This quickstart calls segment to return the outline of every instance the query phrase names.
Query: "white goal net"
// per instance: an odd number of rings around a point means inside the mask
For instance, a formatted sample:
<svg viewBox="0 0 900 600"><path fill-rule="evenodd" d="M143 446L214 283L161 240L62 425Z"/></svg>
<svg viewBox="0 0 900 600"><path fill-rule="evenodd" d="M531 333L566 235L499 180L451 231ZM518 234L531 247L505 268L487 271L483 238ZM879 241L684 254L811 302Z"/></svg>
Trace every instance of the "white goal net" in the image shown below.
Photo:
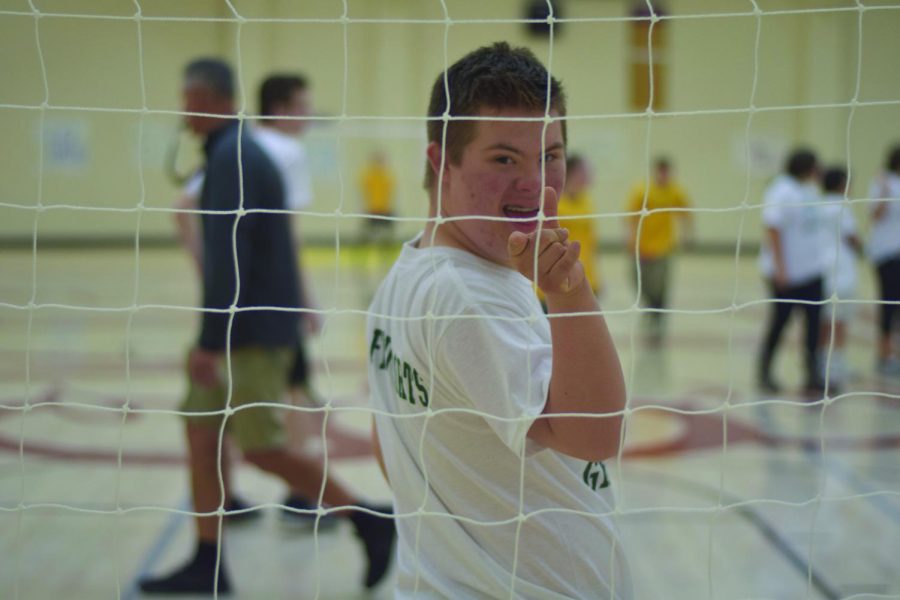
<svg viewBox="0 0 900 600"><path fill-rule="evenodd" d="M289 211L297 238L305 286L316 298L295 311L322 328L307 337L312 401L272 410L305 417L290 430L292 449L317 459L356 496L389 505L393 496L372 455L371 418L401 418L368 404L369 302L400 248L430 222L425 190L427 102L435 77L467 53L496 40L527 47L567 91L567 115L545 114L544 126L565 121L568 155L578 155L586 183L560 212L560 225L584 241L596 294L623 366L627 391L619 451L603 462L582 461L584 485L609 495L607 517L619 532L613 544L627 555L635 598L900 598L896 561L900 548L900 317L884 317L899 300L890 298L893 234L877 234L878 218L898 212L898 172L890 173L889 152L900 144L900 2L834 0L568 0L480 2L476 0L132 1L0 0L0 124L6 143L0 167L0 578L0 598L140 597L139 579L176 567L196 544L181 403L187 380L183 363L204 312L201 279L176 240L174 219L199 222L204 209L176 203L185 181L203 165L203 140L188 134L182 94L184 66L200 57L218 57L234 69L236 114L242 136L275 118L259 116L259 84L272 73L304 75L313 106L300 120L310 199ZM247 504L233 505L220 493L218 563L226 564L239 597L347 597L362 593L363 554L346 526L325 527L334 510L313 496L306 508L286 504L284 485L244 464L222 428L218 446L218 493L233 489ZM760 363L778 299L757 264L778 218L802 212L819 226L821 278L827 285L850 263L857 274L853 293L827 287L817 299L791 298L794 313L763 378ZM526 596L532 548L518 542L530 483L521 477L509 520L480 522L470 515L436 512L432 503L395 515L396 520L455 520L476 531L512 528L508 598ZM765 204L797 148L814 151L819 171L846 170L848 184L828 191L810 179L816 201L789 199L775 218ZM816 335L818 388L811 390L800 315L811 305L822 308ZM235 210L235 237L243 219L285 210L242 208ZM377 597L393 597L398 571L419 567L393 567ZM829 252L847 238L851 219L862 248ZM285 529L283 512L310 517L302 531ZM218 311L229 319L261 309L232 304ZM227 345L224 376L232 396L232 344ZM371 209L372 186L385 191L386 205ZM232 528L228 514L263 517ZM429 443L427 422L417 450L424 457ZM441 416L440 407L422 411L426 421ZM564 510L559 518L598 515Z"/></svg>

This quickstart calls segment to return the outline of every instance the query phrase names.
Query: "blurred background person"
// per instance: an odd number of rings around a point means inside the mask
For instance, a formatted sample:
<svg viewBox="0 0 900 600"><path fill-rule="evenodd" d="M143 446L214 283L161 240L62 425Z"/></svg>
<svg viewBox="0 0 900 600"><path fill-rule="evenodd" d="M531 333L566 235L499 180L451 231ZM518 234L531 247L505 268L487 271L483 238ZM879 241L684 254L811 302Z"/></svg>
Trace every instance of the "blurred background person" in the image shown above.
<svg viewBox="0 0 900 600"><path fill-rule="evenodd" d="M757 382L761 391L772 394L780 392L781 388L772 375L772 362L794 307L802 311L806 322L804 342L805 394L818 394L824 387L818 372L817 354L821 307L819 303L823 300L822 209L818 187L818 159L812 150L800 147L791 154L786 164L785 173L775 178L764 193L762 218L765 229L759 257L760 270L767 283L772 300L767 330L760 349L758 361Z"/></svg>
<svg viewBox="0 0 900 600"><path fill-rule="evenodd" d="M649 183L641 182L636 185L629 196L626 209L630 213L626 238L626 253L633 257L634 279L639 290L641 305L653 310L647 316L646 340L653 346L660 346L665 336L665 313L668 303L672 258L678 246L675 218L680 220L685 240L689 243L693 240L693 220L689 209L690 203L684 190L673 178L671 161L666 157L657 157ZM646 210L649 214L641 214Z"/></svg>
<svg viewBox="0 0 900 600"><path fill-rule="evenodd" d="M883 172L872 183L869 195L872 200L871 209L872 224L868 247L869 256L876 268L880 287L879 343L876 369L879 374L892 377L900 377L900 359L893 336L898 323L897 314L900 309L897 304L889 304L900 301L900 145L895 145L889 152Z"/></svg>
<svg viewBox="0 0 900 600"><path fill-rule="evenodd" d="M855 305L841 302L857 298L858 277L856 263L858 256L863 252L852 207L847 203L848 175L844 167L832 167L826 170L822 178L823 199L822 212L822 250L824 262L824 298L830 300L821 314L820 348L819 352L820 378L838 387L844 386L850 378L850 371L845 353L848 325L855 312Z"/></svg>
<svg viewBox="0 0 900 600"><path fill-rule="evenodd" d="M224 506L220 436L227 429L243 451L245 460L262 471L275 476L304 497L322 496L323 502L343 509L337 514L351 521L367 558L364 586L371 587L383 578L390 561L394 532L394 520L380 517L391 510L381 506L381 515L346 509L365 505L316 461L288 451L282 423L271 403L280 401L285 393L297 340L298 316L293 310L272 310L295 307L299 298L299 280L289 218L284 212L286 192L278 169L252 136L244 135L234 110L234 85L230 66L217 59L198 59L188 64L183 75L183 103L190 129L205 138L206 176L200 193L202 257L203 309L198 337L187 359L188 390L180 409L184 424L196 535L193 556L162 576L142 576L138 585L145 594L230 594L231 583L226 560L220 560L223 536L217 511ZM226 307L255 308L229 313Z"/></svg>
<svg viewBox="0 0 900 600"><path fill-rule="evenodd" d="M363 257L361 279L364 283L364 292L367 298L371 296L381 279L392 259L394 228L394 208L395 178L389 167L387 156L383 150L376 150L370 154L359 175L358 182L364 211L368 216L363 222L361 237Z"/></svg>
<svg viewBox="0 0 900 600"><path fill-rule="evenodd" d="M359 178L359 184L364 210L371 218L366 220L363 232L365 242L370 244L374 241L385 240L390 243L393 230L393 220L378 217L394 217L394 197L395 179L389 167L386 154L381 150L377 150L371 153L367 162L362 168Z"/></svg>
<svg viewBox="0 0 900 600"><path fill-rule="evenodd" d="M569 239L580 243L583 249L580 258L589 284L595 295L599 295L603 289L595 259L598 241L594 220L591 216L595 212L589 189L593 182L593 172L589 163L580 155L572 153L566 158L567 170L565 186L559 201L558 212L560 226L569 230Z"/></svg>
<svg viewBox="0 0 900 600"><path fill-rule="evenodd" d="M251 129L254 138L278 169L285 188L285 208L291 211L300 211L308 207L313 200L312 181L307 151L300 138L308 129L310 121L308 117L313 114L311 89L306 76L293 73L277 73L266 76L259 89L259 109L261 117ZM306 341L309 336L318 334L322 327L322 318L313 299L312 288L303 263L303 242L300 232L300 215L295 212L291 215L292 235L297 256L300 289L299 307L306 310L301 313L301 325L295 354L289 377L289 395L292 406L321 410L322 404L317 398L311 381L312 373ZM288 410L285 416L289 447L293 452L307 454L324 446L323 442L315 443L322 435L323 412ZM307 511L316 508L311 499L290 493L283 501L282 517L287 521L313 526L317 515ZM335 525L336 520L328 515L319 520L319 527Z"/></svg>
<svg viewBox="0 0 900 600"><path fill-rule="evenodd" d="M172 156L171 177L184 183L173 206L177 239L189 257L198 279L202 284L203 268L203 243L201 237L201 220L198 212L200 195L205 181L205 164L198 167L185 180L178 177L175 167L178 145L176 142ZM222 473L225 496L226 523L240 523L258 518L261 513L250 509L252 504L233 489L233 468L241 453L234 446L231 436L227 436L222 447L223 456ZM233 114L233 82L230 68L224 63L215 59L201 59L196 62L196 72L202 74L200 78L206 80L221 93L211 98L214 109L225 114ZM186 115L179 136L188 133L195 136L202 144L206 144L208 132L202 117Z"/></svg>

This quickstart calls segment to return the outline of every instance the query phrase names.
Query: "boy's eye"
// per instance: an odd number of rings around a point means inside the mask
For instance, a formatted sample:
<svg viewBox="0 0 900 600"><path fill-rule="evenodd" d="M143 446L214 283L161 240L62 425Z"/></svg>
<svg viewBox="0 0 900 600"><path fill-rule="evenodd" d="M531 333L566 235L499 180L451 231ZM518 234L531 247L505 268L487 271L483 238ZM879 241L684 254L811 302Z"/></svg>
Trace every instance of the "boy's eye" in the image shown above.
<svg viewBox="0 0 900 600"><path fill-rule="evenodd" d="M497 156L494 160L498 163L504 165L508 165L513 164L513 160L512 157L508 156Z"/></svg>

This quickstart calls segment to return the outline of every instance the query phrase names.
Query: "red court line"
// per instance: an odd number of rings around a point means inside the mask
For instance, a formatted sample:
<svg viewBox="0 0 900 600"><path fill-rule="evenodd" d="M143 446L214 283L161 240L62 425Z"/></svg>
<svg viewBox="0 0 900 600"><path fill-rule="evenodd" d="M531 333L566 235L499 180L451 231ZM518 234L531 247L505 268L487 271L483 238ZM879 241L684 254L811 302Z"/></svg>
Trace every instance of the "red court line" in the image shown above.
<svg viewBox="0 0 900 600"><path fill-rule="evenodd" d="M627 449L623 456L630 458L656 458L694 451L721 448L723 444L724 414L685 414L659 409L648 409L684 423L678 437ZM820 447L821 439L817 436L793 436L772 434L732 416L727 419L727 439L730 446L741 444L753 444L772 449L784 448L807 449ZM119 452L105 449L94 449L80 445L29 441L24 443L24 452L26 456L67 461L102 463L116 463ZM367 435L359 435L333 426L327 433L329 459L339 460L372 456L371 443ZM900 448L900 432L866 437L827 436L825 441L829 450L866 451ZM160 451L148 452L122 450L122 460L124 466L166 466L183 464L185 460L183 453ZM20 440L7 438L0 433L0 451L19 453ZM690 411L692 407L681 404L678 409ZM636 405L646 405L646 401L637 400Z"/></svg>
<svg viewBox="0 0 900 600"><path fill-rule="evenodd" d="M98 463L113 464L118 461L118 451L94 449L79 445L58 443L26 441L23 447L26 458L36 458L51 459L68 462ZM327 432L328 452L329 460L342 460L372 456L372 448L370 439L333 426ZM122 450L122 463L124 467L139 466L174 466L186 464L186 457L183 453L161 451L147 452L128 450ZM20 453L20 441L0 435L0 452Z"/></svg>

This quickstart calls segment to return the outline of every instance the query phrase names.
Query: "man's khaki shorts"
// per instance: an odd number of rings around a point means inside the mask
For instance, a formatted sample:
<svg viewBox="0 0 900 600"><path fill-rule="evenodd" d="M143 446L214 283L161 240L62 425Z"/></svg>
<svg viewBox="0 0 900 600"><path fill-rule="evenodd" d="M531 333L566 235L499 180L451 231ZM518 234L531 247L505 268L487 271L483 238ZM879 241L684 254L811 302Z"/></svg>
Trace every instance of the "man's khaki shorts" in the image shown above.
<svg viewBox="0 0 900 600"><path fill-rule="evenodd" d="M264 450L283 446L286 440L283 424L283 412L270 406L243 408L258 402L275 403L282 402L287 389L288 377L294 355L294 348L288 347L270 348L256 346L231 350L231 378L233 382L231 399L228 403L228 373L224 357L220 369L220 384L211 388L203 388L190 381L187 395L181 407L181 411L193 413L206 413L224 410L228 405L236 411L227 419L226 428L242 450ZM190 424L220 428L224 414L185 415Z"/></svg>

